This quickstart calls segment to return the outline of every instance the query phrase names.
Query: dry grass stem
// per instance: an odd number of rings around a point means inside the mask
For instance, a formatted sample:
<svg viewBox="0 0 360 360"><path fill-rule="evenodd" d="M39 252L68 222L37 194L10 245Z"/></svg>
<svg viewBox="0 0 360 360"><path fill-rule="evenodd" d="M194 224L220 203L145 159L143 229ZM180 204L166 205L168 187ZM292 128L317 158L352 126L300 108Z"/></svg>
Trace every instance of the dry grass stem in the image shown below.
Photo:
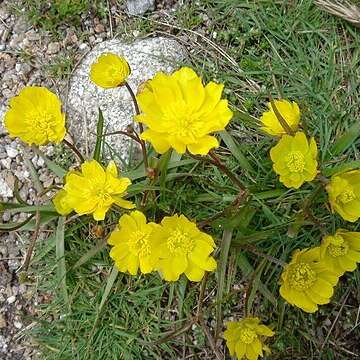
<svg viewBox="0 0 360 360"><path fill-rule="evenodd" d="M356 26L360 26L360 12L356 5L352 4L345 0L341 1L335 0L332 1L328 0L318 0L314 2L322 9L330 13L340 17Z"/></svg>

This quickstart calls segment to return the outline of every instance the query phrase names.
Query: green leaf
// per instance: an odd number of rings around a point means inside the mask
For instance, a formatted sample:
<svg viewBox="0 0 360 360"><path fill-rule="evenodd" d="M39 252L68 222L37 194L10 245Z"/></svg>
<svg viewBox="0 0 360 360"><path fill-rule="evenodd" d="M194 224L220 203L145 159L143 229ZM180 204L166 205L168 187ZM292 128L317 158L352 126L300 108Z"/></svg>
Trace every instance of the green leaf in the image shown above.
<svg viewBox="0 0 360 360"><path fill-rule="evenodd" d="M59 217L55 235L56 241L56 251L57 269L57 273L59 281L60 289L63 299L66 305L69 306L69 301L66 283L66 273L65 252L64 243L65 235L64 237L65 231L65 217Z"/></svg>
<svg viewBox="0 0 360 360"><path fill-rule="evenodd" d="M42 210L40 219L39 224L43 226L58 218L60 215L56 212L47 212L43 211ZM21 228L22 231L30 231L34 229L35 225L35 220L31 220L23 226Z"/></svg>
<svg viewBox="0 0 360 360"><path fill-rule="evenodd" d="M225 285L225 278L227 265L230 246L233 233L233 229L229 230L225 230L223 233L220 252L220 258L218 270L218 290L216 295L216 299L219 303L216 308L216 325L215 338L217 338L220 332L221 326L223 325L222 320L222 305L221 301L224 295Z"/></svg>
<svg viewBox="0 0 360 360"><path fill-rule="evenodd" d="M19 191L19 180L16 176L15 178L14 185L14 190L13 188L14 195L16 199L19 203L19 204L24 205L28 205L21 197Z"/></svg>
<svg viewBox="0 0 360 360"><path fill-rule="evenodd" d="M332 146L330 150L330 153L334 156L341 154L353 144L360 133L360 121L357 121L354 125L349 128L347 132L346 132L336 140L335 141Z"/></svg>
<svg viewBox="0 0 360 360"><path fill-rule="evenodd" d="M106 285L100 304L97 310L97 314L99 315L113 286L114 284L119 271L118 270L114 265L113 267L109 276L108 276Z"/></svg>
<svg viewBox="0 0 360 360"><path fill-rule="evenodd" d="M25 206L17 204L11 204L4 202L0 202L0 213L6 211L10 213L24 212L25 213L35 213L36 211L45 212L55 212L53 204L42 205L38 205L30 206L32 205Z"/></svg>
<svg viewBox="0 0 360 360"><path fill-rule="evenodd" d="M77 261L73 267L73 269L76 269L83 265L86 262L103 248L107 245L107 241L108 237L107 235L106 237L93 247L84 255Z"/></svg>
<svg viewBox="0 0 360 360"><path fill-rule="evenodd" d="M172 191L164 187L149 185L141 183L136 183L138 184L133 184L128 187L127 190L128 195L131 196L142 192L148 190L167 191Z"/></svg>
<svg viewBox="0 0 360 360"><path fill-rule="evenodd" d="M101 149L103 142L103 137L104 119L103 114L101 109L99 108L98 107L99 113L97 125L97 131L96 133L97 137L94 151L93 155L93 159L99 162Z"/></svg>
<svg viewBox="0 0 360 360"><path fill-rule="evenodd" d="M35 264L37 263L49 253L56 245L56 237L54 236L50 237L45 239L47 240L44 241L45 245L40 251L37 251L36 255L31 259L30 264Z"/></svg>
<svg viewBox="0 0 360 360"><path fill-rule="evenodd" d="M249 172L251 173L255 173L255 171L251 164L248 161L241 151L240 148L239 144L236 144L231 135L226 131L221 131L220 134L221 137L224 142L233 155L237 160L243 169L245 169Z"/></svg>
<svg viewBox="0 0 360 360"><path fill-rule="evenodd" d="M38 148L33 145L32 147L31 147L33 151L43 159L47 167L57 176L61 178L63 178L67 173L67 171L61 167L51 160L46 157Z"/></svg>
<svg viewBox="0 0 360 360"><path fill-rule="evenodd" d="M324 176L328 177L333 175L344 171L348 171L360 168L360 159L345 163L347 164L342 164L332 168L328 168L324 169L321 171Z"/></svg>
<svg viewBox="0 0 360 360"><path fill-rule="evenodd" d="M240 253L238 257L238 264L241 270L245 277L249 279L253 273L254 271L253 267L252 267L244 253ZM276 307L277 303L277 299L275 297L263 283L259 280L258 279L257 288L271 303L273 303Z"/></svg>
<svg viewBox="0 0 360 360"><path fill-rule="evenodd" d="M29 170L34 183L34 185L37 191L40 193L44 190L42 183L39 178L39 176L38 172L33 163L30 159L28 154L24 147L20 145L21 151L22 149L23 159L25 163L25 164ZM33 144L32 149L35 151L34 149L38 150Z"/></svg>
<svg viewBox="0 0 360 360"><path fill-rule="evenodd" d="M19 230L20 229L32 219L32 218L36 215L32 214L27 219L22 222L18 223L14 223L0 224L0 232L4 232L4 231L8 232L9 231ZM32 229L34 228L33 226Z"/></svg>

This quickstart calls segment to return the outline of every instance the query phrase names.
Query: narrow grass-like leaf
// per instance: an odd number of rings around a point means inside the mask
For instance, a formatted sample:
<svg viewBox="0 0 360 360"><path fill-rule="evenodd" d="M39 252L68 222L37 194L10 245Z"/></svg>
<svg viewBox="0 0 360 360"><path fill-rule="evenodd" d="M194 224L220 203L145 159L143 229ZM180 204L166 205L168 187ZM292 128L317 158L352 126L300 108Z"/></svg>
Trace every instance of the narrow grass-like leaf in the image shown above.
<svg viewBox="0 0 360 360"><path fill-rule="evenodd" d="M13 188L14 195L19 204L24 205L28 205L21 197L19 191L19 180L16 176L15 178L14 185L14 190Z"/></svg>
<svg viewBox="0 0 360 360"><path fill-rule="evenodd" d="M215 338L215 342L217 338L218 338L222 324L222 307L221 300L224 296L225 282L227 263L230 246L233 233L233 229L228 229L223 232L223 235L221 245L219 266L218 271L218 289L216 299L220 304L216 307L216 321Z"/></svg>
<svg viewBox="0 0 360 360"><path fill-rule="evenodd" d="M114 265L113 267L109 276L108 276L105 289L103 293L101 301L98 308L97 309L97 319L95 320L95 324L101 311L108 297L113 286L119 271L118 270Z"/></svg>
<svg viewBox="0 0 360 360"><path fill-rule="evenodd" d="M55 212L48 212L42 211L41 213L41 217L39 223L42 226L47 224L59 217L59 214ZM35 220L32 220L22 226L21 229L23 231L30 231L34 229L35 224Z"/></svg>
<svg viewBox="0 0 360 360"><path fill-rule="evenodd" d="M46 244L39 252L38 250L36 254L32 259L31 258L30 265L38 263L41 259L45 257L56 245L56 236L51 236L53 237L50 237L45 240Z"/></svg>
<svg viewBox="0 0 360 360"><path fill-rule="evenodd" d="M62 295L64 301L67 307L69 306L69 301L66 282L66 274L65 251L64 245L65 235L65 217L59 217L55 235L56 239L56 249L57 271L59 281L60 291Z"/></svg>
<svg viewBox="0 0 360 360"><path fill-rule="evenodd" d="M322 174L325 176L331 176L337 173L341 173L339 172L354 170L360 168L360 159L358 160L356 160L348 162L348 163L333 167L334 168L327 168L322 170Z"/></svg>
<svg viewBox="0 0 360 360"><path fill-rule="evenodd" d="M92 248L84 255L77 261L73 267L73 269L76 269L83 265L86 262L91 258L98 252L107 245L107 240L109 236L107 236L103 239L96 245Z"/></svg>
<svg viewBox="0 0 360 360"><path fill-rule="evenodd" d="M96 135L97 137L93 155L93 159L99 162L100 160L100 154L103 142L103 133L104 123L104 119L102 111L99 106L98 111L99 109L99 114L98 118Z"/></svg>
<svg viewBox="0 0 360 360"><path fill-rule="evenodd" d="M356 121L354 125L349 128L344 134L337 139L335 141L332 146L330 150L330 153L334 156L341 154L351 146L355 141L358 137L360 133L360 121Z"/></svg>
<svg viewBox="0 0 360 360"><path fill-rule="evenodd" d="M243 169L247 170L251 173L255 173L254 169L247 159L243 154L240 149L239 145L235 143L235 142L231 136L226 130L220 132L220 136L225 143L226 145L233 155L237 160Z"/></svg>
<svg viewBox="0 0 360 360"><path fill-rule="evenodd" d="M241 270L245 277L249 278L254 271L253 267L252 267L244 253L240 253L238 257L238 263ZM277 304L277 300L275 297L264 284L260 281L259 280L258 289L264 296L268 298L268 300L276 306Z"/></svg>
<svg viewBox="0 0 360 360"><path fill-rule="evenodd" d="M11 204L3 202L0 202L0 212L2 212L6 211L10 213L24 212L25 213L35 213L36 211L45 212L54 212L54 208L53 204L43 205L36 205L32 206L30 205L26 206L22 206L18 204Z"/></svg>
<svg viewBox="0 0 360 360"><path fill-rule="evenodd" d="M23 146L20 145L20 147L22 151L23 157L25 164L29 170L35 187L38 192L41 193L44 189L41 181L40 181L38 172L33 163L30 159L26 150ZM34 145L32 148L36 148Z"/></svg>
<svg viewBox="0 0 360 360"><path fill-rule="evenodd" d="M34 152L43 159L47 167L56 175L61 178L62 178L66 175L67 171L58 165L53 161L51 160L46 156L34 145L31 147Z"/></svg>
<svg viewBox="0 0 360 360"><path fill-rule="evenodd" d="M31 214L25 221L18 223L14 223L0 224L0 232L5 232L17 230L21 229L24 225L28 223L35 215L36 214Z"/></svg>

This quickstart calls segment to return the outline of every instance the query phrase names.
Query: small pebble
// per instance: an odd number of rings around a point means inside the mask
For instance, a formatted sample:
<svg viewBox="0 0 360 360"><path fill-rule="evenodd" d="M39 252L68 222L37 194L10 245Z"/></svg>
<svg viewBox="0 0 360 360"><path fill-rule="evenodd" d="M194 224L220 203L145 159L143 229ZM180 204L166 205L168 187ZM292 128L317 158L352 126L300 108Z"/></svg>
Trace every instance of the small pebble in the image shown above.
<svg viewBox="0 0 360 360"><path fill-rule="evenodd" d="M15 296L11 296L8 298L7 299L8 304L11 304L15 302L16 298Z"/></svg>

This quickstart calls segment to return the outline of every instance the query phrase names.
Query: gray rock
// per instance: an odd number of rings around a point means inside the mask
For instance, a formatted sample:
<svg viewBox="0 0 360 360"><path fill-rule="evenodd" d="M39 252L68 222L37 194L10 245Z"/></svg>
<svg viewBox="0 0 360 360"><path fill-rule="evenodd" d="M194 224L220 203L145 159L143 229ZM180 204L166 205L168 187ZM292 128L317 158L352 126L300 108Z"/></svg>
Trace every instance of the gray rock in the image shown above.
<svg viewBox="0 0 360 360"><path fill-rule="evenodd" d="M5 180L2 175L1 173L0 176L0 197L8 197L8 198L13 196L13 192L12 190L7 184ZM6 159L1 159L4 160Z"/></svg>
<svg viewBox="0 0 360 360"><path fill-rule="evenodd" d="M84 145L89 138L90 155L92 153L96 137L96 126L98 119L98 108L101 108L104 115L105 123L104 127L105 133L109 133L120 130L124 131L129 123L137 129L137 125L133 123L134 107L130 96L125 86L114 89L104 89L91 82L89 77L91 64L95 62L101 54L111 52L125 57L130 65L131 73L127 80L129 84L135 93L139 84L153 77L159 71L170 74L178 68L178 63L184 62L187 56L186 52L182 46L174 40L160 37L140 40L130 44L125 44L115 39L103 42L94 48L83 60L76 70L70 82L67 109L67 127L69 132L74 138L76 143L84 150ZM126 161L129 157L130 142L128 137L121 135L106 136L106 143Z"/></svg>
<svg viewBox="0 0 360 360"><path fill-rule="evenodd" d="M130 15L139 15L143 14L148 11L152 11L155 10L155 0L127 0L127 8Z"/></svg>
<svg viewBox="0 0 360 360"><path fill-rule="evenodd" d="M5 315L1 314L0 315L0 328L5 328L7 325L7 323Z"/></svg>
<svg viewBox="0 0 360 360"><path fill-rule="evenodd" d="M47 48L47 54L53 55L51 54L57 54L60 50L60 43L58 42L53 42L49 44Z"/></svg>

